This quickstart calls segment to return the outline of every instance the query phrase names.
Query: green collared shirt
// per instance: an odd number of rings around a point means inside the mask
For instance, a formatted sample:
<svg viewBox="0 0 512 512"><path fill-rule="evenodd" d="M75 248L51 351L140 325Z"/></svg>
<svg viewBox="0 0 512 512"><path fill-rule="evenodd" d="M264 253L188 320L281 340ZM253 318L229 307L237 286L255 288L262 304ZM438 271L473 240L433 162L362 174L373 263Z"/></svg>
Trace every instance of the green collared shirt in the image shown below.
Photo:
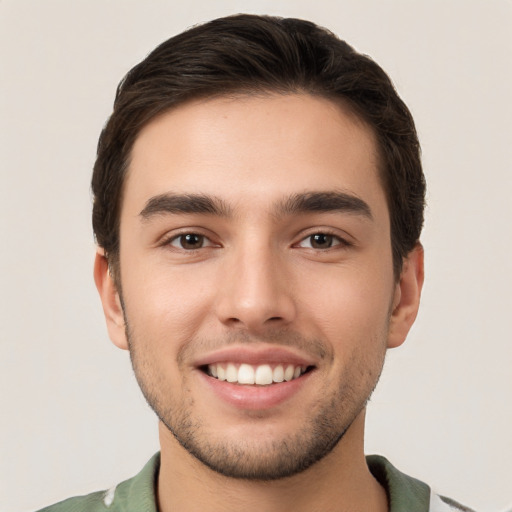
<svg viewBox="0 0 512 512"><path fill-rule="evenodd" d="M156 453L149 461L138 475L117 485L109 490L96 492L85 496L74 497L43 509L38 512L157 512L155 491L160 462L160 454ZM399 472L386 458L376 455L367 456L367 462L371 472L386 490L389 502L390 512L449 512L460 511L471 512L470 510L447 498L441 497L433 493L427 484Z"/></svg>

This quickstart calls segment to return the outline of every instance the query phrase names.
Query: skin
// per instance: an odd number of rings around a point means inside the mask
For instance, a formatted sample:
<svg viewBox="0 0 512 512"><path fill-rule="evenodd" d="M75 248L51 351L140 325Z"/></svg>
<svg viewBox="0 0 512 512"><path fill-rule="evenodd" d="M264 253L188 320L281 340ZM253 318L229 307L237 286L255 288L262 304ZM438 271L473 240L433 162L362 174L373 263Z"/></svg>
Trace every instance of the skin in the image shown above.
<svg viewBox="0 0 512 512"><path fill-rule="evenodd" d="M160 418L162 462L158 483L159 510L230 510L387 510L386 495L366 467L363 446L365 405L380 375L386 350L402 344L417 314L423 278L423 252L419 244L407 257L399 280L393 276L389 215L385 194L379 178L376 146L371 130L345 109L328 100L303 94L211 99L184 104L147 124L136 140L125 186L120 225L120 261L122 296L111 277L101 247L96 256L95 279L101 297L111 340L122 349L129 349L139 385ZM311 371L297 380L300 384L279 403L243 401L237 405L219 395L200 366L228 349L230 357L295 357L308 363ZM290 208L292 197L325 192L342 194L361 203L330 211ZM169 193L215 198L221 212L182 212L157 199ZM201 235L188 245L183 234Z"/></svg>

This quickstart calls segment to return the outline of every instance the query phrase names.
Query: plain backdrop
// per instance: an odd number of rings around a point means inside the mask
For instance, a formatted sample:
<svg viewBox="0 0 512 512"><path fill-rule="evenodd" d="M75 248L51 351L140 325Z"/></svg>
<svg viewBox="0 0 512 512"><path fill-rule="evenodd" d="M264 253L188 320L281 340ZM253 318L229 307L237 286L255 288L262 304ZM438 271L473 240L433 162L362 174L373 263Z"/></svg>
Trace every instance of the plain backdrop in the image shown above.
<svg viewBox="0 0 512 512"><path fill-rule="evenodd" d="M427 216L423 240L426 251L426 281L421 312L405 346L389 353L381 383L369 406L366 451L385 454L398 468L431 484L436 489L484 512L504 510L512 504L512 335L512 199L512 2L508 0L446 0L442 1L356 0L230 1L86 0L0 0L0 233L0 511L27 512L72 495L106 488L135 474L158 448L156 419L144 401L133 378L127 354L110 344L92 278L94 246L90 220L90 176L98 134L111 110L115 87L123 75L158 43L196 23L236 12L264 13L305 18L326 26L384 66L415 117L423 149L423 160L429 186Z"/></svg>

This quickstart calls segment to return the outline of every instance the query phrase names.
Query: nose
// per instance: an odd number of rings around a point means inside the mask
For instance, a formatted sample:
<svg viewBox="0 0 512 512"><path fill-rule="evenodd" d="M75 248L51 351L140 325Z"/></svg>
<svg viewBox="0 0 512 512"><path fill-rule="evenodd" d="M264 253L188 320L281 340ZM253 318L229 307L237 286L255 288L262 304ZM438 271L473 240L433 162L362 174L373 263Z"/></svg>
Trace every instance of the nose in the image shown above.
<svg viewBox="0 0 512 512"><path fill-rule="evenodd" d="M224 269L220 285L217 304L217 316L222 323L231 327L242 327L254 333L260 333L271 327L284 327L294 320L296 313L296 306L289 272L284 258L277 254L269 247L261 247L256 250L253 246L252 250L238 251L225 261Z"/></svg>

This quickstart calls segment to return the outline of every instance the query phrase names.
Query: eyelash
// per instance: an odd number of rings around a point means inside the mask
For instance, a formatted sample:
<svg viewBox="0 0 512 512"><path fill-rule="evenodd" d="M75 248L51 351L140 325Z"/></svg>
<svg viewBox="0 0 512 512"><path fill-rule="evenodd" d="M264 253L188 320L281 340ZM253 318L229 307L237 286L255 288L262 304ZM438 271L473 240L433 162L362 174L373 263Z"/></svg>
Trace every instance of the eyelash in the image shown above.
<svg viewBox="0 0 512 512"><path fill-rule="evenodd" d="M296 244L292 247L301 247L317 251L325 251L339 247L349 247L353 245L345 239L327 230L319 230L305 236ZM191 252L210 247L218 247L210 238L203 234L198 232L189 231L184 233L175 234L163 240L162 246L168 246L178 250L183 250L187 252ZM185 248L183 245L185 237L196 237L200 239L201 245L200 247ZM324 248L320 247L313 247L312 239L319 236L327 237L328 242L330 239L330 245ZM308 240L310 240L310 245L305 247L301 245ZM176 242L180 246L174 245Z"/></svg>
<svg viewBox="0 0 512 512"><path fill-rule="evenodd" d="M314 247L310 245L304 248L310 249L318 251L326 251L330 249L351 247L353 244L340 236L335 234L328 230L319 230L309 234L301 239L298 243L293 246L297 247L301 247L301 244L308 240L310 240L316 236L323 236L331 239L331 245L325 248L320 248Z"/></svg>
<svg viewBox="0 0 512 512"><path fill-rule="evenodd" d="M175 234L163 240L162 243L163 246L169 246L173 248L173 249L182 250L189 252L193 252L205 248L210 247L214 247L217 245L212 242L210 238L200 232L188 231L177 234ZM202 243L201 247L193 248L188 248L183 247L184 237L195 237L200 238ZM174 245L174 242L176 242L181 246ZM203 245L205 241L208 245Z"/></svg>

